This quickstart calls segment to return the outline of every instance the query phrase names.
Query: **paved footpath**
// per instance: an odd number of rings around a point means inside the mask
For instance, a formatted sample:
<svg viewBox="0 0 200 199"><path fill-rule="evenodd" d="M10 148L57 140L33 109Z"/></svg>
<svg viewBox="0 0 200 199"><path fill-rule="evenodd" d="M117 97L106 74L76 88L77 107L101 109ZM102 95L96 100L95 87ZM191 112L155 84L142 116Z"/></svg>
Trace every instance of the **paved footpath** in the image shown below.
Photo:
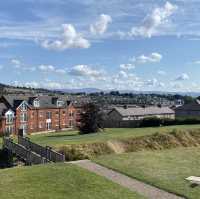
<svg viewBox="0 0 200 199"><path fill-rule="evenodd" d="M129 177L120 173L94 163L89 160L80 160L82 161L78 161L70 162L71 163L77 165L92 172L104 177L122 186L127 188L132 191L137 192L142 195L147 197L149 199L185 199L182 197L180 197L162 190L150 185L144 183L135 179Z"/></svg>

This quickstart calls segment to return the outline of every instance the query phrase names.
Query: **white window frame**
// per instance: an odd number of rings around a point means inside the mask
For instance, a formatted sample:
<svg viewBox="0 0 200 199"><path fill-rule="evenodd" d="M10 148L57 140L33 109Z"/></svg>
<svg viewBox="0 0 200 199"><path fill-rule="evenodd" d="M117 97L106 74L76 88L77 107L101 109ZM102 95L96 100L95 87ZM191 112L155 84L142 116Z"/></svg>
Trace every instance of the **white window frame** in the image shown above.
<svg viewBox="0 0 200 199"><path fill-rule="evenodd" d="M33 102L33 106L36 107L40 107L40 103L38 99L35 99Z"/></svg>
<svg viewBox="0 0 200 199"><path fill-rule="evenodd" d="M5 113L6 119L6 124L12 124L14 121L14 112L10 110L9 110Z"/></svg>

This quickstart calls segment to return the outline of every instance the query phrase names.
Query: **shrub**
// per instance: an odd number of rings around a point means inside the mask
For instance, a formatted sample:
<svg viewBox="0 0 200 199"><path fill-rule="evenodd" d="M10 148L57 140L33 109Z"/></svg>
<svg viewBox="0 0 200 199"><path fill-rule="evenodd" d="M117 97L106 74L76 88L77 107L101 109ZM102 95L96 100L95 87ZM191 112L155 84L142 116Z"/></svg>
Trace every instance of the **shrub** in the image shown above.
<svg viewBox="0 0 200 199"><path fill-rule="evenodd" d="M144 118L141 122L140 127L152 127L161 126L162 122L163 121L159 118L155 117L151 117L147 118Z"/></svg>

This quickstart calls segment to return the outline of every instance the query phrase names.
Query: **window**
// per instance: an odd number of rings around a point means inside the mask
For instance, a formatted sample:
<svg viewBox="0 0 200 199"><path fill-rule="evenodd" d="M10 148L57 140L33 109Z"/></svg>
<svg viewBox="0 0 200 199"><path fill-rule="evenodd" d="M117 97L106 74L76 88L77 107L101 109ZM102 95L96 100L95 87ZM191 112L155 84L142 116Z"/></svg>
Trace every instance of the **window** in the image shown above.
<svg viewBox="0 0 200 199"><path fill-rule="evenodd" d="M26 111L27 110L27 106L25 102L23 102L20 107L21 111Z"/></svg>
<svg viewBox="0 0 200 199"><path fill-rule="evenodd" d="M63 104L63 101L57 101L57 107L59 107L63 106L64 102Z"/></svg>
<svg viewBox="0 0 200 199"><path fill-rule="evenodd" d="M24 112L20 114L20 122L27 122L28 121L28 117L26 112L25 114Z"/></svg>
<svg viewBox="0 0 200 199"><path fill-rule="evenodd" d="M34 107L39 107L40 105L39 100L36 99L36 101L35 99L33 103Z"/></svg>
<svg viewBox="0 0 200 199"><path fill-rule="evenodd" d="M43 123L41 122L40 121L39 126L40 129L43 128Z"/></svg>
<svg viewBox="0 0 200 199"><path fill-rule="evenodd" d="M52 117L52 112L47 112L46 115L46 119L51 119Z"/></svg>
<svg viewBox="0 0 200 199"><path fill-rule="evenodd" d="M70 110L69 116L72 117L74 116L74 113L71 111Z"/></svg>
<svg viewBox="0 0 200 199"><path fill-rule="evenodd" d="M39 113L39 117L43 117L43 112L41 110Z"/></svg>
<svg viewBox="0 0 200 199"><path fill-rule="evenodd" d="M11 135L13 131L13 126L7 126L6 129L6 133L5 131L6 135Z"/></svg>
<svg viewBox="0 0 200 199"><path fill-rule="evenodd" d="M13 113L10 113L6 114L6 123L8 124L13 123L14 119L14 114Z"/></svg>

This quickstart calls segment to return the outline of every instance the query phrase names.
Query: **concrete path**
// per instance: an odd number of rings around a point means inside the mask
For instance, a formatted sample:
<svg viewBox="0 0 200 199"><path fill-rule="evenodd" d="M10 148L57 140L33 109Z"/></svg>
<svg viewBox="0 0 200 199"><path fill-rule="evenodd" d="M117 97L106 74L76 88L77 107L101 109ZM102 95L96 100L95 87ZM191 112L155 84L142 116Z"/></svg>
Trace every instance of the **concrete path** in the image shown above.
<svg viewBox="0 0 200 199"><path fill-rule="evenodd" d="M147 197L149 199L185 199L157 188L134 179L120 173L99 165L90 161L91 160L80 160L82 161L78 161L70 162L71 163L77 165L83 168L95 173L108 179L122 186L127 188L132 191L137 192L142 195Z"/></svg>

